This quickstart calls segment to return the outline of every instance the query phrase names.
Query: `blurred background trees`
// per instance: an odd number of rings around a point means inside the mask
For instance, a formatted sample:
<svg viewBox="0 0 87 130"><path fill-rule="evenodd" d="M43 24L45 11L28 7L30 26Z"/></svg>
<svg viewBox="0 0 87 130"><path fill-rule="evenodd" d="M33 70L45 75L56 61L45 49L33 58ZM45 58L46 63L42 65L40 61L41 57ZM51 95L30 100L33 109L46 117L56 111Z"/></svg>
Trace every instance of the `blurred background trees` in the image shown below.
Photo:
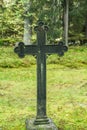
<svg viewBox="0 0 87 130"><path fill-rule="evenodd" d="M35 42L35 34L33 30L33 26L35 26L38 20L41 20L45 22L50 28L49 27L48 38L49 39L48 42L50 43L55 42L56 44L56 41L63 39L64 35L64 14L63 10L64 0L52 0L54 1L48 0L26 0L26 3L25 0L1 0L0 3L0 45L5 44L12 44L18 41L23 41L23 40L30 44L32 43L30 42ZM69 42L78 42L78 40L81 45L86 42L87 42L87 0L81 1L83 0L73 0L69 1Z"/></svg>

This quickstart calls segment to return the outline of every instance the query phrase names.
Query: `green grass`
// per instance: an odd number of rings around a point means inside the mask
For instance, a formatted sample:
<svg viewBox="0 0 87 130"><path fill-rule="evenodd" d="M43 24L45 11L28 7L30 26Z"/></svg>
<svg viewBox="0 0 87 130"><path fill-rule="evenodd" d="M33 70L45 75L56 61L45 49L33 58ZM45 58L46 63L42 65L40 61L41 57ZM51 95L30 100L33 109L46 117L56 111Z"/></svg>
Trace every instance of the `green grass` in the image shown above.
<svg viewBox="0 0 87 130"><path fill-rule="evenodd" d="M56 55L49 56L47 60L47 114L49 118L50 116L59 128L59 130L87 130L87 48L85 47L77 47L75 48L70 48L68 52L64 55L66 56L60 58ZM25 130L25 122L26 118L31 118L35 117L36 113L36 59L31 56L27 56L23 59L19 59L14 53L12 48L2 48L4 47L0 48L0 128L2 128L2 130Z"/></svg>
<svg viewBox="0 0 87 130"><path fill-rule="evenodd" d="M69 48L68 52L66 53L65 53L64 57L60 57L57 55L53 55L47 56L47 63L50 64L56 64L60 66L60 65L65 67L74 68L78 69L82 67L86 67L87 65L87 47L85 46L81 46L83 47L76 46L78 47L73 47ZM29 67L36 64L36 58L32 56L25 56L25 58L23 59L17 58L19 57L15 54L14 53L13 49L15 48L12 47L0 47L0 67L7 68L14 68L25 67Z"/></svg>

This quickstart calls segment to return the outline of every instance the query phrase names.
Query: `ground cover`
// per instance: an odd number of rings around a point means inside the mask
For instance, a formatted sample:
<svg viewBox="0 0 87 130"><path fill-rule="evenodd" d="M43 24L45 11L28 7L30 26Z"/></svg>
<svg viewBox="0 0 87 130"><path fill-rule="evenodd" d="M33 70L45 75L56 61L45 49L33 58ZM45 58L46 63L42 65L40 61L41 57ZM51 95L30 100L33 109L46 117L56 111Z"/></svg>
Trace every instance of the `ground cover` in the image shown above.
<svg viewBox="0 0 87 130"><path fill-rule="evenodd" d="M47 59L47 114L49 118L50 116L59 128L59 130L87 130L87 55L87 51L86 47L73 47L75 48L70 48L69 52L66 53L64 57L60 58L56 55L50 56ZM2 130L25 130L25 122L26 118L30 118L35 117L36 113L36 64L35 66L36 60L32 56L28 57L27 56L23 59L19 59L13 52L12 47L8 48L0 48L0 128L2 128Z"/></svg>

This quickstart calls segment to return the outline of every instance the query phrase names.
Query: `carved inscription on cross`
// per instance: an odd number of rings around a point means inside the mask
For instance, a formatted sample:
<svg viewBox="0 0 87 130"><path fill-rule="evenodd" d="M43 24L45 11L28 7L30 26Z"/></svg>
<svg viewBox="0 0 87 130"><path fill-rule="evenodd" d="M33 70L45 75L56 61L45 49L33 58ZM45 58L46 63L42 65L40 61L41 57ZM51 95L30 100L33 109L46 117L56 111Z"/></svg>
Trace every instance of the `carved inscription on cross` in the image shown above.
<svg viewBox="0 0 87 130"><path fill-rule="evenodd" d="M46 32L48 29L48 27L44 25L44 23L43 22L39 22L37 26L36 25L35 30L37 34L37 45L25 45L23 44L25 43L21 42L16 46L14 50L15 52L16 53L17 53L20 58L21 56L21 58L25 56L25 54L29 54L36 55L37 61L37 113L36 118L34 122L34 124L45 124L49 123L49 118L47 117L46 110L46 54L50 54L55 53L59 54L61 56L68 50L66 46L65 47L61 41L58 45L46 45Z"/></svg>

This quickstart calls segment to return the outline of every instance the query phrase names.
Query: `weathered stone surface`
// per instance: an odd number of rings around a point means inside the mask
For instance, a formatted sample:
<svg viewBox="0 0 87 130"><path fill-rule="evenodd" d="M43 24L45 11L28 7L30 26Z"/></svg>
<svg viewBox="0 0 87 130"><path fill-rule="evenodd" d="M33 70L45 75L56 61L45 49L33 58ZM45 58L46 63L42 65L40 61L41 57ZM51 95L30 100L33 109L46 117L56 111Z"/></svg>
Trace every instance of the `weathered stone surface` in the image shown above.
<svg viewBox="0 0 87 130"><path fill-rule="evenodd" d="M26 130L58 130L58 129L52 121L53 120L49 119L49 124L47 124L35 125L34 122L35 119L30 119L32 120L27 119L26 122Z"/></svg>

